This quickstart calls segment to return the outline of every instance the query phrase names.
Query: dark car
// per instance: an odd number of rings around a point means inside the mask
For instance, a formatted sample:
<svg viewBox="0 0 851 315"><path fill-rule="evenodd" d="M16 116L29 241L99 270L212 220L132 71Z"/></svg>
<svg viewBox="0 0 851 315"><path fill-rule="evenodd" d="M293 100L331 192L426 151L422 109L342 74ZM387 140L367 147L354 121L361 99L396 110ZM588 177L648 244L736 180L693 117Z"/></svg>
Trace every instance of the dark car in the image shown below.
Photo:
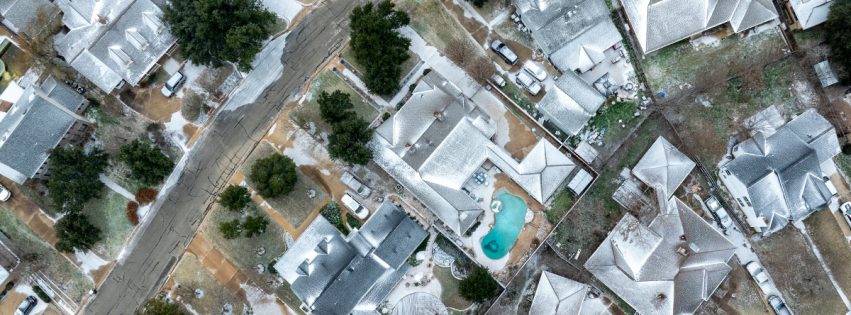
<svg viewBox="0 0 851 315"><path fill-rule="evenodd" d="M491 42L491 49L495 52L501 57L508 63L513 65L517 62L518 56L504 43L498 39Z"/></svg>

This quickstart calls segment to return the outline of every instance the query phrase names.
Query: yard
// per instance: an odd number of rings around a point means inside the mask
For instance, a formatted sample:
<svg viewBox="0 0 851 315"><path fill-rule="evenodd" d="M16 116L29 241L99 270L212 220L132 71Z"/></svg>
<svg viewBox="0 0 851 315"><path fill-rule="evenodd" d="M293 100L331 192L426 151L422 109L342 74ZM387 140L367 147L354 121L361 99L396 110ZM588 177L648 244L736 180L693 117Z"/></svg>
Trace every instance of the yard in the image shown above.
<svg viewBox="0 0 851 315"><path fill-rule="evenodd" d="M104 258L115 259L121 250L127 238L134 228L133 224L129 220L125 212L126 206L129 200L117 193L105 187L101 197L102 198L90 200L83 209L83 212L94 226L100 229L103 238L95 247L94 252Z"/></svg>
<svg viewBox="0 0 851 315"><path fill-rule="evenodd" d="M458 291L459 280L453 277L449 268L435 266L433 269L435 276L440 283L442 288L441 297L440 297L446 307L461 310L468 308L472 303L461 297Z"/></svg>
<svg viewBox="0 0 851 315"><path fill-rule="evenodd" d="M440 0L400 0L395 2L399 10L409 13L410 18L410 26L427 42L441 51L446 51L448 44L454 40L463 40L475 43L474 39L443 5ZM483 49L475 50L483 56L485 54ZM476 43L475 47L481 47Z"/></svg>
<svg viewBox="0 0 851 315"><path fill-rule="evenodd" d="M171 276L176 283L174 295L177 301L181 303L194 313L201 314L216 314L223 313L223 308L227 305L232 306L232 314L242 314L245 301L235 296L224 286L202 265L194 255L190 254L185 254L177 265Z"/></svg>
<svg viewBox="0 0 851 315"><path fill-rule="evenodd" d="M42 272L62 289L65 294L75 301L80 302L86 293L93 288L92 280L85 275L65 257L61 255L51 246L36 235L8 209L0 207L0 230L22 251L19 256L35 255L32 262L24 262L24 264L30 263L33 268Z"/></svg>
<svg viewBox="0 0 851 315"><path fill-rule="evenodd" d="M790 226L764 239L752 242L753 248L760 258L765 268L769 273L792 311L799 314L841 314L845 312L845 307L823 268L819 265L819 261L809 247L804 237L799 230Z"/></svg>
<svg viewBox="0 0 851 315"><path fill-rule="evenodd" d="M377 110L338 75L334 71L328 70L323 72L313 80L305 102L291 112L291 118L300 125L306 129L311 130L308 124L314 124L318 130L326 134L331 132L331 126L322 120L318 102L318 97L321 92L333 93L336 89L349 95L354 107L354 112L360 117L369 122L371 122L378 114Z"/></svg>
<svg viewBox="0 0 851 315"><path fill-rule="evenodd" d="M815 244L821 253L827 264L843 291L847 294L851 291L851 251L851 247L843 234L833 213L828 210L825 210L812 214L805 222L808 231Z"/></svg>
<svg viewBox="0 0 851 315"><path fill-rule="evenodd" d="M708 301L703 304L697 313L703 315L753 314L768 314L768 307L755 283L743 266L736 259L731 263L734 264L733 269Z"/></svg>

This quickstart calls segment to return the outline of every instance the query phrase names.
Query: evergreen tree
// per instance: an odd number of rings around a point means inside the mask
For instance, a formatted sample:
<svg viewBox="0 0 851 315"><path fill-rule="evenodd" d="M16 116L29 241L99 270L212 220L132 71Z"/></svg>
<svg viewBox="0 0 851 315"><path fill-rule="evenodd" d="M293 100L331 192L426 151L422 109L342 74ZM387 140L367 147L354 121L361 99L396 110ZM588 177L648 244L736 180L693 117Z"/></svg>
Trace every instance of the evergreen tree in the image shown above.
<svg viewBox="0 0 851 315"><path fill-rule="evenodd" d="M409 59L408 51L410 40L402 36L397 29L409 24L409 17L405 12L394 11L394 4L388 0L383 0L376 5L370 2L353 10L351 14L351 39L350 44L357 62L364 67L364 82L370 91L377 94L386 95L393 93L399 89L401 73L401 64Z"/></svg>

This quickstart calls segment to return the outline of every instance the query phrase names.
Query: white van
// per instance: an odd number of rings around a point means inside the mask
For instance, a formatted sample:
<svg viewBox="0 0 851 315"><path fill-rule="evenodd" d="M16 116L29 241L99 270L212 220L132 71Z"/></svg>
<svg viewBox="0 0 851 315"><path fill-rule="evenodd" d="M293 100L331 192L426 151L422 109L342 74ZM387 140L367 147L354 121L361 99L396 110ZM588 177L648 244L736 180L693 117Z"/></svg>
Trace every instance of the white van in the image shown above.
<svg viewBox="0 0 851 315"><path fill-rule="evenodd" d="M528 93L534 96L540 92L542 88L539 82L534 79L527 73L522 71L517 74L516 78L516 82L526 89Z"/></svg>
<svg viewBox="0 0 851 315"><path fill-rule="evenodd" d="M544 68L540 65L528 59L523 65L522 69L539 81L544 81L547 77L547 73Z"/></svg>
<svg viewBox="0 0 851 315"><path fill-rule="evenodd" d="M356 200L348 193L341 197L341 201L346 208L358 218L362 220L366 219L369 214L369 210L367 209Z"/></svg>
<svg viewBox="0 0 851 315"><path fill-rule="evenodd" d="M166 97L170 97L177 91L179 86L187 79L181 72L177 72L171 76L164 86L163 86L161 90L162 94Z"/></svg>

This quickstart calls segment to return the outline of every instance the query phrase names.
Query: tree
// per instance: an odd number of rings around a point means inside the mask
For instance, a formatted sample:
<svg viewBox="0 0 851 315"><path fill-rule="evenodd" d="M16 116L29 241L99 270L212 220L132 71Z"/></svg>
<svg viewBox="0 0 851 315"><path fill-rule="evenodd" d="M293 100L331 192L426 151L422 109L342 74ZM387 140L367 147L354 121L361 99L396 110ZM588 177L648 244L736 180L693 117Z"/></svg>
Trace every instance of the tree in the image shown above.
<svg viewBox="0 0 851 315"><path fill-rule="evenodd" d="M335 159L339 159L352 164L363 165L369 162L373 158L373 153L367 144L371 139L372 131L369 127L369 123L357 116L351 116L351 117L333 126L333 130L328 139L328 150L331 157Z"/></svg>
<svg viewBox="0 0 851 315"><path fill-rule="evenodd" d="M185 95L181 109L181 114L186 120L191 121L196 121L200 117L201 111L203 104L202 98L198 94L187 89L186 95Z"/></svg>
<svg viewBox="0 0 851 315"><path fill-rule="evenodd" d="M225 239L235 239L239 237L242 231L242 226L238 218L233 220L221 222L219 225L219 229Z"/></svg>
<svg viewBox="0 0 851 315"><path fill-rule="evenodd" d="M86 251L92 248L94 244L101 240L101 231L89 222L86 216L78 212L71 212L66 215L57 221L54 227L59 240L56 244L57 249L64 252L73 252L75 249L81 251Z"/></svg>
<svg viewBox="0 0 851 315"><path fill-rule="evenodd" d="M480 8L484 6L483 5L489 1L490 0L466 0L469 2L473 3L475 6Z"/></svg>
<svg viewBox="0 0 851 315"><path fill-rule="evenodd" d="M291 158L275 153L275 154L257 161L252 165L249 176L249 180L254 183L259 194L264 197L273 198L285 195L291 192L294 188L297 178L295 168L295 164Z"/></svg>
<svg viewBox="0 0 851 315"><path fill-rule="evenodd" d="M248 216L242 226L245 232L245 237L249 238L265 233L268 223L269 223L267 219L261 215L251 215L253 216Z"/></svg>
<svg viewBox="0 0 851 315"><path fill-rule="evenodd" d="M476 52L473 46L464 37L457 39L453 39L448 42L446 48L446 56L452 61L458 65L462 67L467 64L470 60L470 58L475 56Z"/></svg>
<svg viewBox="0 0 851 315"><path fill-rule="evenodd" d="M843 0L845 1L836 1L831 5L829 14L825 26L825 31L827 43L831 48L832 60L842 66L846 72L851 72L851 1Z"/></svg>
<svg viewBox="0 0 851 315"><path fill-rule="evenodd" d="M320 113L323 120L330 124L335 124L344 120L348 117L354 114L353 110L353 105L351 102L349 94L340 91L340 90L336 90L330 94L324 91L321 92L318 98L318 103L320 107Z"/></svg>
<svg viewBox="0 0 851 315"><path fill-rule="evenodd" d="M178 304L168 301L164 296L158 296L148 300L136 314L139 315L184 315L188 314L180 308Z"/></svg>
<svg viewBox="0 0 851 315"><path fill-rule="evenodd" d="M476 81L481 84L485 84L496 72L494 66L488 58L482 57L478 57L468 62L468 63L465 67L466 72Z"/></svg>
<svg viewBox="0 0 851 315"><path fill-rule="evenodd" d="M499 286L495 280L491 276L486 269L476 266L469 276L459 282L459 294L466 299L473 302L480 303L488 300L494 296Z"/></svg>
<svg viewBox="0 0 851 315"><path fill-rule="evenodd" d="M247 206L251 201L250 195L247 188L239 186L233 185L229 185L219 196L219 203L226 208L232 211L237 211L241 210Z"/></svg>
<svg viewBox="0 0 851 315"><path fill-rule="evenodd" d="M224 62L235 62L241 71L247 71L251 69L251 64L256 54L261 50L263 42L271 35L272 27L276 21L275 14L265 9L260 0L183 0L179 1L170 1L164 9L163 20L180 44L183 55L195 63L217 67L222 66Z"/></svg>
<svg viewBox="0 0 851 315"><path fill-rule="evenodd" d="M100 195L104 185L99 179L99 174L103 172L107 164L107 155L97 148L88 153L84 153L80 148L60 148L52 150L49 161L50 175L48 182L49 197L60 212L75 212L82 209L83 204L87 201Z"/></svg>
<svg viewBox="0 0 851 315"><path fill-rule="evenodd" d="M174 167L174 163L158 148L154 145L148 142L137 139L129 144L123 145L120 149L118 159L126 164L131 169L131 176L146 185L156 185L169 175Z"/></svg>
<svg viewBox="0 0 851 315"><path fill-rule="evenodd" d="M371 2L355 8L351 14L351 39L350 44L354 53L355 60L364 67L364 82L369 90L374 93L384 95L390 94L398 90L401 73L401 64L409 59L408 50L410 40L402 36L396 29L408 25L410 19L406 13L394 10L394 4L388 0L383 0L376 5Z"/></svg>

